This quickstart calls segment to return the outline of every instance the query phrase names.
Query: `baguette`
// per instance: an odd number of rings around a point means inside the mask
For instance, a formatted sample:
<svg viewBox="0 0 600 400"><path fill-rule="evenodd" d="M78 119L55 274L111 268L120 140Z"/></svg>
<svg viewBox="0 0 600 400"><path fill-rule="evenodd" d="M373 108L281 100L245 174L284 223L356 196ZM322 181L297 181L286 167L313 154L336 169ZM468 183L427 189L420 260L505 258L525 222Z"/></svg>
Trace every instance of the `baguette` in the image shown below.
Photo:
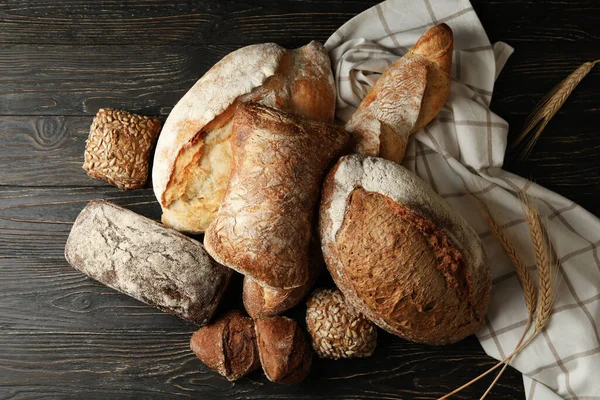
<svg viewBox="0 0 600 400"><path fill-rule="evenodd" d="M356 152L364 155L381 157L399 163L404 156L409 136L420 130L436 116L446 101L450 92L453 39L452 29L443 23L431 28L422 35L410 51L383 73L374 86L365 97L346 125L345 129L352 133Z"/></svg>

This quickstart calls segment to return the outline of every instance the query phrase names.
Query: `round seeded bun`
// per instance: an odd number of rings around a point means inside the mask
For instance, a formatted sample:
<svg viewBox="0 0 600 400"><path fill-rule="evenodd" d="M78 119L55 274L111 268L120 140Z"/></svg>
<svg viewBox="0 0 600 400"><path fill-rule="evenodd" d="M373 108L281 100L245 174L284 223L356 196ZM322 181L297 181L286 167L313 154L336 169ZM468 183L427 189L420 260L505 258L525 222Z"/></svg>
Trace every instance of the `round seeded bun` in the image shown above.
<svg viewBox="0 0 600 400"><path fill-rule="evenodd" d="M482 324L487 310L491 286L490 270L479 237L463 218L459 215L425 183L407 169L393 162L379 158L350 155L341 158L328 175L323 186L319 225L322 248L328 270L348 303L376 324L391 333L416 342L438 345L456 342L478 330Z"/></svg>
<svg viewBox="0 0 600 400"><path fill-rule="evenodd" d="M310 297L307 302L307 312L306 319L307 327L313 348L319 357L333 359L367 357L371 356L377 344L377 327L358 312L345 301L341 292L337 289L318 289Z"/></svg>

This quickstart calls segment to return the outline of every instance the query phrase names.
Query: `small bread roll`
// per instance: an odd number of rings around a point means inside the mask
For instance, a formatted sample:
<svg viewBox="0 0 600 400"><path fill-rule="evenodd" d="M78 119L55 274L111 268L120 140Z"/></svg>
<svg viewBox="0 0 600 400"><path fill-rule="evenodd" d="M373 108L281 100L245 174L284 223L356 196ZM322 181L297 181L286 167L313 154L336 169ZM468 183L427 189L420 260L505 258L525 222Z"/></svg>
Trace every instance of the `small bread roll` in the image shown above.
<svg viewBox="0 0 600 400"><path fill-rule="evenodd" d="M405 168L393 162L379 158L352 155L343 157L330 172L323 186L319 225L322 248L328 270L347 301L356 309L376 324L387 331L412 341L438 345L456 342L478 330L483 323L491 288L490 270L479 237L463 218L459 215L424 182Z"/></svg>
<svg viewBox="0 0 600 400"><path fill-rule="evenodd" d="M368 357L372 355L377 343L377 327L347 303L338 289L318 289L310 297L307 302L306 323L313 348L319 357L334 359Z"/></svg>
<svg viewBox="0 0 600 400"><path fill-rule="evenodd" d="M312 358L312 350L304 333L296 321L286 317L277 316L263 319L257 319L255 323L258 346L261 363L266 376L272 382L291 384L303 381L309 375Z"/></svg>
<svg viewBox="0 0 600 400"><path fill-rule="evenodd" d="M422 35L410 51L383 73L374 86L365 97L345 127L353 136L356 153L372 156L378 156L400 163L404 155L409 136L420 130L436 116L446 101L450 92L453 39L452 29L443 23L431 28Z"/></svg>
<svg viewBox="0 0 600 400"><path fill-rule="evenodd" d="M245 316L238 311L234 310L227 313L211 324L200 329L194 333L190 341L190 347L199 359L210 368L231 381L239 379L259 368L260 364L257 346L254 323L252 319Z"/></svg>

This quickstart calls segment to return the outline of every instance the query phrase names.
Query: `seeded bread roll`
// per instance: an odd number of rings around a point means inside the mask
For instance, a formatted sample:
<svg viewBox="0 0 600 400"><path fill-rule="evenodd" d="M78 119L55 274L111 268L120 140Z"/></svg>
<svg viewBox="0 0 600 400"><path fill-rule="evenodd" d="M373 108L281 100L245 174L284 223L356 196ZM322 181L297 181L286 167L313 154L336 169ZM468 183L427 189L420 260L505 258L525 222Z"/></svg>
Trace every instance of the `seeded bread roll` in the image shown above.
<svg viewBox="0 0 600 400"><path fill-rule="evenodd" d="M105 201L94 200L90 202L80 213L73 225L65 246L65 256L70 265L104 284L146 303L176 315L181 318L200 325L206 324L214 312L229 281L231 270L217 263L209 257L200 243L138 214Z"/></svg>
<svg viewBox="0 0 600 400"><path fill-rule="evenodd" d="M227 313L211 324L201 328L194 333L190 341L190 347L199 359L210 368L229 380L234 381L243 377L260 367L260 361L258 353L254 323L252 319L245 316L236 309Z"/></svg>
<svg viewBox="0 0 600 400"><path fill-rule="evenodd" d="M409 136L420 130L436 116L446 101L450 92L453 43L453 33L449 26L443 23L431 28L422 35L410 51L383 73L374 86L365 97L345 127L353 135L356 153L372 156L378 156L400 163L404 155Z"/></svg>
<svg viewBox="0 0 600 400"><path fill-rule="evenodd" d="M156 118L133 114L126 111L107 108L99 110L93 120L85 147L83 168L90 177L104 180L121 189L133 189L143 187L147 181L149 166L150 151L158 135L160 128L160 121Z"/></svg>
<svg viewBox="0 0 600 400"><path fill-rule="evenodd" d="M470 226L426 184L405 168L393 162L378 158L351 155L342 158L330 172L323 187L319 224L322 248L328 270L347 301L356 309L383 329L412 341L438 345L455 342L475 332L483 324L491 288L490 270L479 238Z"/></svg>
<svg viewBox="0 0 600 400"><path fill-rule="evenodd" d="M333 121L335 102L335 90L329 57L323 45L314 41L292 52L272 43L253 45L241 48L229 54L211 68L183 97L175 106L167 119L158 141L153 164L153 179L154 191L163 211L162 220L164 224L177 230L192 233L203 233L214 218L226 191L232 166L232 151L231 147L232 117L237 104L243 102L256 102L287 111L305 118L326 122Z"/></svg>
<svg viewBox="0 0 600 400"><path fill-rule="evenodd" d="M295 321L286 317L277 316L263 319L256 319L255 324L260 358L264 373L270 381L289 384L298 383L305 379L309 375L312 358L312 351L305 334Z"/></svg>
<svg viewBox="0 0 600 400"><path fill-rule="evenodd" d="M341 155L350 135L341 128L323 123L298 119L290 114L251 102L238 105L233 124L234 162L227 192L215 218L206 232L204 239L205 246L210 255L220 263L251 277L262 285L274 289L289 289L305 285L309 277L308 258L313 216L318 200L320 187L328 166Z"/></svg>
<svg viewBox="0 0 600 400"><path fill-rule="evenodd" d="M377 343L377 330L374 324L363 316L347 303L338 289L318 289L308 298L306 317L307 328L313 348L319 357L334 359L368 357L372 355Z"/></svg>

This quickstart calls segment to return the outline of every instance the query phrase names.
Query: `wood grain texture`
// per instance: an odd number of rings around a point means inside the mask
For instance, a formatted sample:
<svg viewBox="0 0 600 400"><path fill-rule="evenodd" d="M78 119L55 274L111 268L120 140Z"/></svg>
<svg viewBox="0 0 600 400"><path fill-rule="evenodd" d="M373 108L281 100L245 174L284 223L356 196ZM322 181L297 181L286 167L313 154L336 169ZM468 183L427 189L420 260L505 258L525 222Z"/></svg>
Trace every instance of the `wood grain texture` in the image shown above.
<svg viewBox="0 0 600 400"><path fill-rule="evenodd" d="M435 398L487 369L492 364L473 336L455 345L440 348L413 344L381 332L378 347L372 358L348 361L317 360L307 383L294 386L270 385L260 371L233 385L210 371L195 358L187 345L194 326L111 290L77 272L64 261L63 249L72 222L88 200L102 197L157 220L161 211L150 189L123 192L87 177L81 167L85 142L93 114L101 107L109 106L165 118L176 102L203 73L228 52L247 44L271 41L294 48L314 39L323 41L347 20L379 0L289 0L280 2L219 0L187 1L141 0L136 2L60 0L7 0L0 2L0 398L165 398L190 397L248 399L426 399ZM516 49L498 80L491 108L510 123L509 141L515 139L536 102L581 63L600 58L600 6L596 0L473 0L473 6L492 41L504 40ZM600 68L589 74L550 123L526 163L516 163L517 152L508 152L504 168L533 180L577 202L599 216L600 179L598 121ZM521 375L511 368L491 394L494 399L524 399ZM236 273L219 311L241 307L241 277ZM480 396L490 380L484 380L455 398L470 399ZM302 320L303 306L291 310L290 315Z"/></svg>
<svg viewBox="0 0 600 400"><path fill-rule="evenodd" d="M201 2L178 0L167 3L151 0L128 2L117 0L86 2L71 0L52 2L45 0L6 0L0 4L0 43L21 44L100 44L117 45L148 42L157 44L165 42L191 44L244 44L273 41L286 45L298 40L325 40L337 28L358 13L378 3L378 0L336 0L324 2L316 0L292 0L275 4L271 1L205 0ZM600 34L585 29L598 21L592 11L598 8L595 0L572 0L568 2L548 0L474 0L473 5L487 28L504 23L502 40L514 42L548 40L565 42L598 40ZM493 34L492 40L499 40ZM532 25L532 17L537 20Z"/></svg>
<svg viewBox="0 0 600 400"><path fill-rule="evenodd" d="M207 70L224 56L242 45L125 45L121 46L27 45L0 45L0 115L22 116L59 115L94 115L100 107L122 108L132 112L165 117L180 98ZM545 93L583 62L600 58L600 48L584 43L568 44L569 58L556 51L556 44L527 42L515 44L515 52L500 77L492 109L512 123L512 115L525 115ZM570 99L567 105L573 105L575 110L593 112L600 101L600 93L593 89L600 79L600 69L596 69L587 78L590 82L577 89L577 97ZM309 40L297 39L290 47L305 45Z"/></svg>
<svg viewBox="0 0 600 400"><path fill-rule="evenodd" d="M299 385L277 385L268 382L260 370L233 384L212 372L197 359L189 349L189 339L194 329L182 327L178 332L147 329L143 326L138 329L111 331L97 329L83 330L29 330L13 329L0 331L0 348L7 349L0 354L0 395L9 399L38 398L50 395L57 398L71 398L84 395L86 399L119 398L162 398L189 397L241 399L405 399L409 398L434 399L445 393L467 376L475 376L494 362L482 354L474 338L446 347L442 353L439 348L409 343L387 334L380 335L377 349L371 358L339 361L320 359L316 361L307 381ZM494 399L518 399L521 376L513 370L507 373L494 393ZM486 387L483 382L460 394L456 399L472 399ZM90 318L80 317L82 323Z"/></svg>

